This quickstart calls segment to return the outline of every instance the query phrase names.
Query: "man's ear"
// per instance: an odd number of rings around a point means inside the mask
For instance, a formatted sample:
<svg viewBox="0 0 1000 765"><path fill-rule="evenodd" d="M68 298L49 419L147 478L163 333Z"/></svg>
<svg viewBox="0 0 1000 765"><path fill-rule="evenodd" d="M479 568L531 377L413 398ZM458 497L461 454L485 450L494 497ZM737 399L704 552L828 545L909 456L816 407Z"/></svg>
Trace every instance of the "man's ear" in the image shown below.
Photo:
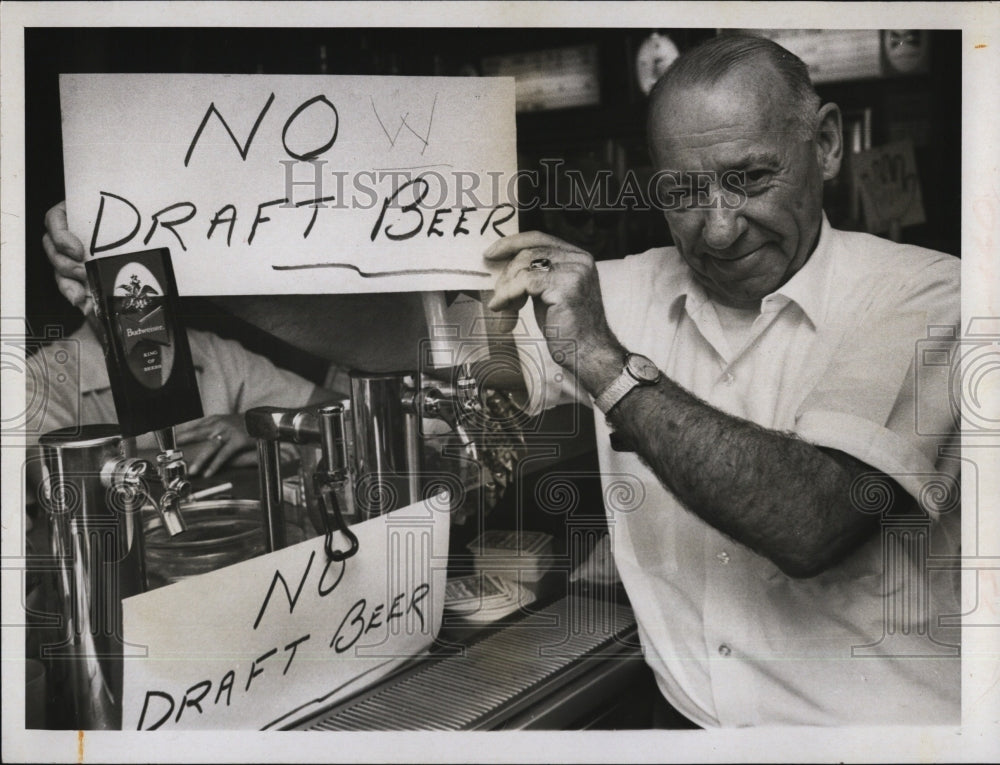
<svg viewBox="0 0 1000 765"><path fill-rule="evenodd" d="M830 180L836 177L840 169L843 150L842 117L839 107L833 103L827 103L820 107L815 135L817 158L823 171L823 180Z"/></svg>

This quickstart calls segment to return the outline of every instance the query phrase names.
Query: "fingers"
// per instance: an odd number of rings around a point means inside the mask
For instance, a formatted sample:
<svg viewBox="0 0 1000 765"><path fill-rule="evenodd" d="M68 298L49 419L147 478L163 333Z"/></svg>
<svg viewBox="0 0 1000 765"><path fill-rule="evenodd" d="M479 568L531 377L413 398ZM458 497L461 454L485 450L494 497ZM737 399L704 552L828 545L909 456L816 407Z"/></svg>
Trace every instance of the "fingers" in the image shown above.
<svg viewBox="0 0 1000 765"><path fill-rule="evenodd" d="M556 269L557 263L574 262L592 262L591 256L581 250L554 236L541 232L525 232L502 238L488 247L483 256L485 260L495 263L507 262L497 280L493 294L486 307L496 313L491 319L491 328L498 332L510 331L517 324L518 314L528 297L540 295L552 282L549 278L552 272L532 272L527 269L534 258L548 258Z"/></svg>
<svg viewBox="0 0 1000 765"><path fill-rule="evenodd" d="M62 295L73 305L85 313L89 313L94 305L87 284L86 270L84 264L84 249L82 243L68 230L64 201L47 211L45 218L46 232L42 238L43 249L54 270L57 287Z"/></svg>
<svg viewBox="0 0 1000 765"><path fill-rule="evenodd" d="M86 278L86 270L81 259L77 259L60 251L58 246L49 233L43 234L42 245L47 257L57 274L67 277L75 278L82 283Z"/></svg>
<svg viewBox="0 0 1000 765"><path fill-rule="evenodd" d="M240 451L245 447L245 443L239 440L228 440L222 437L203 439L191 450L196 454L188 460L188 473L193 476L202 475L209 478L222 467L235 453Z"/></svg>
<svg viewBox="0 0 1000 765"><path fill-rule="evenodd" d="M197 446L192 450L188 450L186 457L188 474L192 476L196 476L200 475L204 464L214 455L217 450L213 444L208 442L202 442L203 445ZM195 456L190 456L193 450Z"/></svg>
<svg viewBox="0 0 1000 765"><path fill-rule="evenodd" d="M505 319L502 323L507 324L511 317L515 317L526 302L530 293L530 278L523 269L510 278L498 281L492 297L487 307L492 311L496 311Z"/></svg>
<svg viewBox="0 0 1000 765"><path fill-rule="evenodd" d="M560 246L540 245L520 249L507 263L497 280L493 295L487 307L491 310L507 314L516 313L524 304L528 296L538 296L554 284L568 270L578 271L580 266L589 266L592 262L591 257L585 252L575 249L564 249L570 247L560 242ZM530 268L532 261L543 257L550 261L550 268L546 270L534 270ZM541 235L549 239L555 238Z"/></svg>
<svg viewBox="0 0 1000 765"><path fill-rule="evenodd" d="M207 438L216 434L223 434L227 436L234 435L239 438L245 437L242 414L213 414L179 424L175 426L175 437L179 443L188 443Z"/></svg>
<svg viewBox="0 0 1000 765"><path fill-rule="evenodd" d="M517 324L518 318L518 310L508 309L493 312L485 317L486 321L486 325L490 334L499 334L511 332ZM492 304L492 297L489 298L487 308Z"/></svg>
<svg viewBox="0 0 1000 765"><path fill-rule="evenodd" d="M58 290L72 305L80 310L85 314L89 314L93 305L93 301L88 288L74 279L63 277L57 275L55 279Z"/></svg>
<svg viewBox="0 0 1000 765"><path fill-rule="evenodd" d="M210 416L201 419L183 423L175 426L175 439L178 445L196 442L204 440L208 438L219 431L222 427L215 416Z"/></svg>
<svg viewBox="0 0 1000 765"><path fill-rule="evenodd" d="M525 232L501 238L489 246L482 256L488 261L498 261L509 260L515 256L522 250L532 248L552 248L557 250L583 252L577 248L554 236L542 232L534 231Z"/></svg>
<svg viewBox="0 0 1000 765"><path fill-rule="evenodd" d="M67 277L74 277L81 281L86 280L86 270L82 260L82 250L79 258L73 253L64 252L50 234L46 232L43 236L43 248L48 259L57 273Z"/></svg>
<svg viewBox="0 0 1000 765"><path fill-rule="evenodd" d="M193 475L201 474L209 478L231 460L233 456L242 452L253 445L242 425L241 415L232 415L212 415L175 426L175 437L177 445L195 444L194 455L188 462L189 472Z"/></svg>
<svg viewBox="0 0 1000 765"><path fill-rule="evenodd" d="M65 200L52 207L45 215L45 225L47 234L54 249L65 256L80 263L84 260L84 248L82 242L73 234L69 230L67 221Z"/></svg>
<svg viewBox="0 0 1000 765"><path fill-rule="evenodd" d="M223 442L221 447L214 454L213 458L204 472L204 477L211 477L233 457L245 447L245 444L234 441Z"/></svg>
<svg viewBox="0 0 1000 765"><path fill-rule="evenodd" d="M516 315L524 305L528 297L534 293L531 288L541 286L540 274L527 271L527 264L521 264L520 254L515 260L510 261L495 285L493 295L487 306L490 310L499 312L506 315Z"/></svg>

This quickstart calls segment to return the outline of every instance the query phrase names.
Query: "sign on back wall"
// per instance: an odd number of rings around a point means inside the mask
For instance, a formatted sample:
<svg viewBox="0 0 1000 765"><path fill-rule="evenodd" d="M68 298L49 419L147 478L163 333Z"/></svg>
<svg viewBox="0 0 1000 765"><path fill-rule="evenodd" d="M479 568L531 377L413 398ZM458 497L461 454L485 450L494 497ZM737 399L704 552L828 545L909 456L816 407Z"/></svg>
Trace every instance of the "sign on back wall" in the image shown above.
<svg viewBox="0 0 1000 765"><path fill-rule="evenodd" d="M297 294L489 289L493 280L480 255L493 240L515 232L516 134L512 78L389 77L304 75L76 74L60 76L68 221L71 231L82 240L89 258L163 246L169 247L181 295Z"/></svg>

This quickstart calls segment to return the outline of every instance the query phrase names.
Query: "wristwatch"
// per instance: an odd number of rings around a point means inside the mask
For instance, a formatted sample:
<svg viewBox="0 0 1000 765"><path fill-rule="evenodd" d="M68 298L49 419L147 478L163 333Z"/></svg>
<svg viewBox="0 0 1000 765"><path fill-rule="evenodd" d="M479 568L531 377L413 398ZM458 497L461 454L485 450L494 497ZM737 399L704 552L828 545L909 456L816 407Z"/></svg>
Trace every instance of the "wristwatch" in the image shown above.
<svg viewBox="0 0 1000 765"><path fill-rule="evenodd" d="M609 413L630 391L639 386L647 386L654 385L660 381L662 373L650 359L640 354L630 353L625 356L624 367L620 375L598 394L594 400L595 406L605 414Z"/></svg>

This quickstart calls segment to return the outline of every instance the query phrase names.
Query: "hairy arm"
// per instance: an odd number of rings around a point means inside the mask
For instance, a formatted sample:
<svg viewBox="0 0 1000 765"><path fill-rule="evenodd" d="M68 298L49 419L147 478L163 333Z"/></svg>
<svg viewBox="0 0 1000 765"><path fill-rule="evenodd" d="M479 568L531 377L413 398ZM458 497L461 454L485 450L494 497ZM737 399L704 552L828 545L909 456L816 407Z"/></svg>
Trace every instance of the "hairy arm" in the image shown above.
<svg viewBox="0 0 1000 765"><path fill-rule="evenodd" d="M794 577L812 577L840 561L877 528L878 515L861 513L851 502L851 485L859 476L876 470L845 453L816 447L791 435L766 429L713 408L665 378L654 387L633 389L612 411L609 420L659 478L686 507L714 527L773 561L784 573ZM885 480L897 497L902 494L886 476Z"/></svg>
<svg viewBox="0 0 1000 765"><path fill-rule="evenodd" d="M790 577L811 577L838 563L876 530L879 516L857 510L851 502L851 486L861 474L879 475L898 502L907 498L891 479L847 454L809 444L790 434L769 430L719 411L664 377L656 386L634 388L611 412L609 420L617 432L688 509L725 534L770 559ZM626 350L606 323L596 269L591 258L549 236L526 232L501 241L486 252L486 260L506 260L490 308L502 311L518 310L530 296L540 328L558 330L554 336L575 339L577 352L556 354L560 349L549 342L553 357L574 373L585 390L595 397L621 373ZM532 259L548 257L553 265L550 271L539 273L526 268Z"/></svg>

